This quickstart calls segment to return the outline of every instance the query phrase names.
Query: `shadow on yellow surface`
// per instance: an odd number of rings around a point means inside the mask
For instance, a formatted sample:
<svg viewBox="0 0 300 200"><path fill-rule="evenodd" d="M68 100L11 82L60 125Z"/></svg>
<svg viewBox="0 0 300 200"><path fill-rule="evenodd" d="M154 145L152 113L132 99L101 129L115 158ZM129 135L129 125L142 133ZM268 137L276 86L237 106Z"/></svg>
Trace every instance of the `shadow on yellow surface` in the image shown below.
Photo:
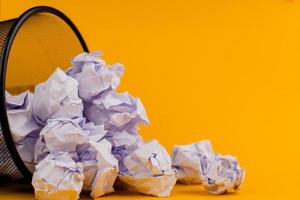
<svg viewBox="0 0 300 200"><path fill-rule="evenodd" d="M235 193L230 193L218 196L207 193L201 185L187 185L177 184L174 189L170 198L171 199L177 199L188 198L197 199L197 198L201 199L224 198L239 198L243 196L239 191ZM17 199L28 200L34 198L33 192L31 187L23 184L12 184L0 183L0 199L13 200ZM159 199L159 198L136 193L128 191L117 191L114 193L108 194L97 199L100 199L129 199L133 198L144 199L148 199L150 198L155 199ZM81 195L80 200L84 200L91 199L86 192Z"/></svg>

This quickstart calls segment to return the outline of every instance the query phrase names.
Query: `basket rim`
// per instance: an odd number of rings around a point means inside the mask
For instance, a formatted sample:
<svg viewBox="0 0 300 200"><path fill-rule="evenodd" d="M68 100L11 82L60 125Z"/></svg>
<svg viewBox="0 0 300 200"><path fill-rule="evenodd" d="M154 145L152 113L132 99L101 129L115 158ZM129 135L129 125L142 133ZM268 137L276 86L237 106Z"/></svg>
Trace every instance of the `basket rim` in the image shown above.
<svg viewBox="0 0 300 200"><path fill-rule="evenodd" d="M79 41L83 49L83 51L88 52L88 48L81 34L77 28L74 24L65 14L58 10L52 7L46 6L38 6L29 9L22 14L17 18L9 20L15 21L11 27L6 37L2 50L2 54L0 58L0 84L1 82L0 91L0 123L2 131L3 136L7 147L9 151L16 166L21 173L24 177L26 182L31 182L32 178L32 174L26 166L20 156L16 148L12 137L6 112L5 87L6 70L10 51L11 47L12 47L13 41L19 30L25 21L33 15L37 13L43 12L50 13L57 16L63 20L72 30L75 34ZM9 21L8 19L4 21Z"/></svg>

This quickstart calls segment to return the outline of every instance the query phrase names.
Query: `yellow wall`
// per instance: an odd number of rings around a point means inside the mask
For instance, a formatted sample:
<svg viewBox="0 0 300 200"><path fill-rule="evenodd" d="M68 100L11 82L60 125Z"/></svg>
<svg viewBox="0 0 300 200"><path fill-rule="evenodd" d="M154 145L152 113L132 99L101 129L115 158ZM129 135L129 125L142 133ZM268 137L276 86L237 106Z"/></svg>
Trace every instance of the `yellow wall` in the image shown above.
<svg viewBox="0 0 300 200"><path fill-rule="evenodd" d="M202 139L211 139L217 152L233 154L238 157L241 163L247 170L246 182L240 194L251 198L265 194L280 198L284 195L290 195L297 190L300 177L299 169L300 97L300 2L289 0L251 0L247 1L219 0L164 0L160 1L148 0L125 1L119 0L65 1L18 1L2 0L1 18L5 19L17 16L31 6L43 4L53 6L61 10L74 21L85 38L90 50L102 50L109 63L117 61L126 64L125 73L120 91L128 90L134 95L140 97L144 103L152 122L150 126L141 128L142 135L147 139L156 138L170 150L173 144L189 143Z"/></svg>

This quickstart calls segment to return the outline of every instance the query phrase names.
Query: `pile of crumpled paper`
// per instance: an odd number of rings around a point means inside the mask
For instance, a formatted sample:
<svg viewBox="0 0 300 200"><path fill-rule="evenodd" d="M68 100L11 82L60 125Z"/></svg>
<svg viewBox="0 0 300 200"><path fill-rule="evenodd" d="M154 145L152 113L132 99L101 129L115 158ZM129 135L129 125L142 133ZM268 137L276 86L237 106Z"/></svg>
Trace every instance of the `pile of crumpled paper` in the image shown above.
<svg viewBox="0 0 300 200"><path fill-rule="evenodd" d="M78 199L82 190L89 191L92 199L114 191L114 185L117 181L129 190L160 197L169 196L177 180L182 183L191 184L201 183L211 193L217 194L236 190L242 182L244 177L244 170L240 168L236 159L231 156L224 156L213 153L212 148L209 141L202 141L188 145L175 146L171 158L163 146L157 140L144 141L139 134L137 125L149 123L144 107L140 99L132 96L127 92L120 93L116 91L124 71L123 65L119 64L107 65L105 61L100 58L101 52L79 54L71 60L72 65L66 72L58 68L53 73L46 81L35 86L34 92L27 91L15 96L6 91L6 105L11 132L18 151L25 164L33 173L32 184L35 190L36 199Z"/></svg>

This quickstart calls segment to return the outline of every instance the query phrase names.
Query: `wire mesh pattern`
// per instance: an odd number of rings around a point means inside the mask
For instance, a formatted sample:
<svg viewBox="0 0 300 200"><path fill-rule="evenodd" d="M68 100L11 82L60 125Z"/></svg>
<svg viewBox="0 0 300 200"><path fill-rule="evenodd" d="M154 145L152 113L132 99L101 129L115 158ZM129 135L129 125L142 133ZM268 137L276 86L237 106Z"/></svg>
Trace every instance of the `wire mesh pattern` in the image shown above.
<svg viewBox="0 0 300 200"><path fill-rule="evenodd" d="M22 179L23 177L22 175L14 163L14 162L6 146L3 135L1 127L0 128L0 168L0 178L4 178L2 177L13 179L11 180L15 180Z"/></svg>
<svg viewBox="0 0 300 200"><path fill-rule="evenodd" d="M78 54L88 50L79 32L69 19L60 12L52 8L41 6L26 11L21 17L14 19L0 22L0 55L6 64L0 63L6 66L0 66L7 73L1 75L1 83L5 83L5 89L13 94L17 94L26 90L32 90L37 83L45 81L54 70L58 67L65 69L70 65L70 59ZM17 152L8 128L8 124L5 111L0 109L0 180L7 176L10 180L15 180L26 179L30 182L31 173L25 166ZM0 87L1 89L0 94L4 96L4 89ZM5 108L5 100L0 106ZM7 47L5 53L3 50L5 45ZM10 128L14 124L9 124Z"/></svg>
<svg viewBox="0 0 300 200"><path fill-rule="evenodd" d="M16 20L10 20L6 21L0 22L0 57L1 55L3 46L7 35L12 25L15 21Z"/></svg>
<svg viewBox="0 0 300 200"><path fill-rule="evenodd" d="M13 160L5 143L1 126L1 122L0 125L0 178L8 178L6 177L13 179L20 179L23 177L22 175L16 166ZM8 20L10 21L5 21L0 23L0 57L2 53L2 49L7 35L11 27L15 20Z"/></svg>

